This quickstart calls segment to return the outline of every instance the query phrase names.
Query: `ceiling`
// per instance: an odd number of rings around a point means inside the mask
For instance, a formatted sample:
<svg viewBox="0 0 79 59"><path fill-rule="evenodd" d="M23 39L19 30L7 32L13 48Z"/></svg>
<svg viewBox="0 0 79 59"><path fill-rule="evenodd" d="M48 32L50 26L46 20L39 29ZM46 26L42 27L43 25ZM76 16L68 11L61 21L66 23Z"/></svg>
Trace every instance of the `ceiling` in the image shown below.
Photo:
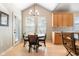
<svg viewBox="0 0 79 59"><path fill-rule="evenodd" d="M79 3L59 3L55 9L53 10L56 11L66 11L75 12L79 12Z"/></svg>
<svg viewBox="0 0 79 59"><path fill-rule="evenodd" d="M75 12L79 12L79 3L36 3L39 5L51 11L68 11ZM21 10L27 9L29 7L35 4L33 3L12 3L12 4Z"/></svg>
<svg viewBox="0 0 79 59"><path fill-rule="evenodd" d="M58 4L59 3L36 3L43 7L51 11L53 11ZM17 7L21 10L23 10L33 5L35 3L13 3L13 5Z"/></svg>

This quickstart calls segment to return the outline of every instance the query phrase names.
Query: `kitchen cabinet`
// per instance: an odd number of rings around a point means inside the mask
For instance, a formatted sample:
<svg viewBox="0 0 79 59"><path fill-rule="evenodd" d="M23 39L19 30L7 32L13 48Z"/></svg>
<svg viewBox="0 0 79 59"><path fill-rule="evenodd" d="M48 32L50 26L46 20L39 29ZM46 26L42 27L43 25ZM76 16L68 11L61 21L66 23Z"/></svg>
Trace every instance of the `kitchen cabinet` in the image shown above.
<svg viewBox="0 0 79 59"><path fill-rule="evenodd" d="M55 12L53 15L53 26L56 27L59 25L57 24L58 22L58 16Z"/></svg>
<svg viewBox="0 0 79 59"><path fill-rule="evenodd" d="M63 23L62 20L63 22L62 16L59 12L58 14L57 19L57 25L58 27L62 27Z"/></svg>
<svg viewBox="0 0 79 59"><path fill-rule="evenodd" d="M65 28L69 27L72 27L73 25L73 14L69 12L54 12L53 15L53 27L60 28L62 28L67 27ZM61 33L55 33L54 42L54 44L62 44L62 38Z"/></svg>
<svg viewBox="0 0 79 59"><path fill-rule="evenodd" d="M62 15L63 19L63 22L62 20L63 24L62 26L65 27L69 27L73 26L73 14L71 13L63 13L63 17Z"/></svg>
<svg viewBox="0 0 79 59"><path fill-rule="evenodd" d="M55 33L55 36L54 39L55 37L54 44L60 45L58 44L62 44L62 37L61 33Z"/></svg>
<svg viewBox="0 0 79 59"><path fill-rule="evenodd" d="M54 12L53 15L53 27L69 27L73 26L73 14L69 12Z"/></svg>

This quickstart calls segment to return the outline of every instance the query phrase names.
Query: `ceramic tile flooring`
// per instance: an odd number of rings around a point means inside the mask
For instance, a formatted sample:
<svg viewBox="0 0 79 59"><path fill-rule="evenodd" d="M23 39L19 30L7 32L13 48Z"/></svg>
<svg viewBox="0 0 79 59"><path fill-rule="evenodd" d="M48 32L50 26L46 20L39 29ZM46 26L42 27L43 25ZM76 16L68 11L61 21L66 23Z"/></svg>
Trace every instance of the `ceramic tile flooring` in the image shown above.
<svg viewBox="0 0 79 59"><path fill-rule="evenodd" d="M21 42L21 43L11 49L2 55L3 56L64 56L68 53L67 52L63 45L53 45L52 43L48 42L46 42L46 47L43 46L39 47L38 53L36 53L33 49L29 54L28 51L28 47L27 43L25 47L23 47L23 42Z"/></svg>

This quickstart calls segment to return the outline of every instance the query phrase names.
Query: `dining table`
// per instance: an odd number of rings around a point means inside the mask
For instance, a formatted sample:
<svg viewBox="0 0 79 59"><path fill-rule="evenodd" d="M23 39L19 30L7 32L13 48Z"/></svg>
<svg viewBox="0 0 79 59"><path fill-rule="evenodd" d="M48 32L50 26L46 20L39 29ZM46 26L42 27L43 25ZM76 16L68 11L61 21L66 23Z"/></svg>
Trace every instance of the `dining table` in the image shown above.
<svg viewBox="0 0 79 59"><path fill-rule="evenodd" d="M35 34L38 35L38 41L39 41L39 38L41 38L45 37L45 34ZM24 35L25 38L24 41L27 39L27 41L29 41L28 36L28 35ZM40 43L39 46L42 46ZM28 34L30 35L32 34ZM39 43L39 42L38 42L38 43Z"/></svg>
<svg viewBox="0 0 79 59"><path fill-rule="evenodd" d="M38 35L38 39L39 38L45 37L45 34L35 34ZM28 35L24 35L25 38L28 38ZM29 33L29 35L30 35L30 34Z"/></svg>

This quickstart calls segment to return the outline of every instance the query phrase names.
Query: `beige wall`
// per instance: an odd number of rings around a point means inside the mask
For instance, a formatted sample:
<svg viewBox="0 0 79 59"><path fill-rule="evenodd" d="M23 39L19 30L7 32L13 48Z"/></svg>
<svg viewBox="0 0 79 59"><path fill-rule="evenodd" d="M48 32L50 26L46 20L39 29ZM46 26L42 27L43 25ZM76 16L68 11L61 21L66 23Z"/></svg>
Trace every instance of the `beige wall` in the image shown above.
<svg viewBox="0 0 79 59"><path fill-rule="evenodd" d="M47 25L47 39L52 40L52 30L51 32L52 26L52 16L51 12L44 8L38 5L37 4L36 8L39 12L41 16L42 16L46 17ZM31 8L33 11L34 6L35 5L32 6L29 8L22 11L22 15L23 23L23 34L25 30L24 29L26 17L30 15L28 13Z"/></svg>
<svg viewBox="0 0 79 59"><path fill-rule="evenodd" d="M21 24L21 14L20 14L21 12L17 9L15 7L12 6L12 4L9 4L9 3L2 3L0 4L0 11L4 12L4 13L7 13L9 15L9 26L0 26L0 54L2 52L5 51L12 46L12 13L15 13L15 14L18 18L19 21L20 21L20 24ZM20 29L21 29L21 25L20 25ZM13 9L14 8L14 9ZM15 9L15 10L14 9ZM21 30L20 31L21 31ZM21 35L21 34L20 35Z"/></svg>

